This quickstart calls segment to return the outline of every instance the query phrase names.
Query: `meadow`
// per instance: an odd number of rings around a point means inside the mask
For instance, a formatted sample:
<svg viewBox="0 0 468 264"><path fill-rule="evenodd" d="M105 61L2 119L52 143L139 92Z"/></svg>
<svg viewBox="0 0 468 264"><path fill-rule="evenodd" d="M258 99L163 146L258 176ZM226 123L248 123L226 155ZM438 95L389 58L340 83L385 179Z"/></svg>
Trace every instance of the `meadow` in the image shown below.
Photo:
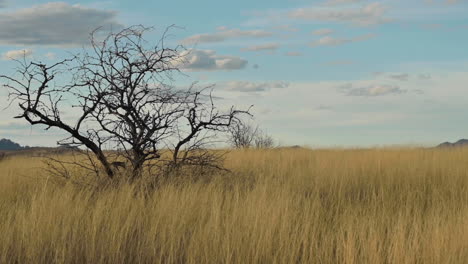
<svg viewBox="0 0 468 264"><path fill-rule="evenodd" d="M0 161L0 263L400 263L468 263L468 148L443 149L408 147L404 148L343 149L310 150L306 149L238 150L228 154L225 166L232 170L231 174L212 175L201 180L185 179L182 174L175 180L169 180L151 192L143 192L135 185L130 184L94 191L72 184L58 184L50 180L40 158L20 156Z"/></svg>

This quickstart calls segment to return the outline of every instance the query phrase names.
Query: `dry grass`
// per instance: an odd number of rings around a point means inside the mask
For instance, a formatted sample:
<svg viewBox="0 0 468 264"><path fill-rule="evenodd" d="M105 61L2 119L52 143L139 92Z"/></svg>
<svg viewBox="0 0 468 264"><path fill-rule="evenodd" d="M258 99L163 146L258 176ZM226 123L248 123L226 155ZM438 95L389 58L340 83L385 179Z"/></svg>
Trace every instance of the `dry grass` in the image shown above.
<svg viewBox="0 0 468 264"><path fill-rule="evenodd" d="M263 151L239 151L229 154L227 165L237 173L228 177L214 177L209 181L164 184L161 188L145 196L130 185L94 193L71 186L60 187L46 182L38 169L41 165L39 159L20 157L0 162L0 263L436 263L468 263L468 149L437 150L433 149L396 149L344 150L316 150L290 149Z"/></svg>

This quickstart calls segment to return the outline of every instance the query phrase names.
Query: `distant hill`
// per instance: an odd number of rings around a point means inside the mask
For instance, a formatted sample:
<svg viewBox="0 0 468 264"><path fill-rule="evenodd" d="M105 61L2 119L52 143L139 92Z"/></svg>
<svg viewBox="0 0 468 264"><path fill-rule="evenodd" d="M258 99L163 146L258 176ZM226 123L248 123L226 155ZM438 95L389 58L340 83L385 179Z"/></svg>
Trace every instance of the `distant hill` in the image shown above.
<svg viewBox="0 0 468 264"><path fill-rule="evenodd" d="M449 142L445 142L441 144L440 144L436 147L442 147L440 148L447 147L457 147L468 146L468 139L462 139L454 143Z"/></svg>
<svg viewBox="0 0 468 264"><path fill-rule="evenodd" d="M0 151L8 151L23 150L28 148L29 147L24 147L8 139L0 139Z"/></svg>
<svg viewBox="0 0 468 264"><path fill-rule="evenodd" d="M8 139L0 139L0 161L8 157L18 156L41 157L51 155L62 155L71 152L76 151L80 151L80 149L76 147L67 145L56 147L36 147L22 146Z"/></svg>

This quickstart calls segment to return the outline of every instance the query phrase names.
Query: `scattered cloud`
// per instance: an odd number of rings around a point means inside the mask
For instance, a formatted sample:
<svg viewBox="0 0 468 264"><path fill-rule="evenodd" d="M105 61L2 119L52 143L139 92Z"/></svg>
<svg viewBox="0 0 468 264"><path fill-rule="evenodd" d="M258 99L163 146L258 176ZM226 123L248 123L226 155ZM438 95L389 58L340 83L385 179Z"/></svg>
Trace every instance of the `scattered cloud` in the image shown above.
<svg viewBox="0 0 468 264"><path fill-rule="evenodd" d="M254 116L256 116L260 114L261 115L268 115L272 113L273 112L272 109L263 107L254 107L252 110L254 114Z"/></svg>
<svg viewBox="0 0 468 264"><path fill-rule="evenodd" d="M379 96L392 95L401 94L406 92L406 90L402 90L399 86L391 85L372 85L364 87L354 87L351 83L338 87L339 91L344 93L349 96L353 96L374 97Z"/></svg>
<svg viewBox="0 0 468 264"><path fill-rule="evenodd" d="M229 39L240 38L262 38L274 35L270 32L262 30L247 30L233 29L229 29L225 27L219 27L218 32L212 33L199 34L191 36L181 41L185 44L205 43L209 43L222 42Z"/></svg>
<svg viewBox="0 0 468 264"><path fill-rule="evenodd" d="M33 53L34 52L30 49L24 49L22 50L11 50L6 52L2 55L2 59L5 60L21 59L23 57L28 57L32 55Z"/></svg>
<svg viewBox="0 0 468 264"><path fill-rule="evenodd" d="M334 31L331 29L325 28L321 28L323 29L318 29L312 32L314 35L318 35L320 36L332 34Z"/></svg>
<svg viewBox="0 0 468 264"><path fill-rule="evenodd" d="M286 52L285 55L288 56L294 57L296 56L300 56L304 55L300 52L290 51L291 52Z"/></svg>
<svg viewBox="0 0 468 264"><path fill-rule="evenodd" d="M331 61L326 63L326 65L331 66L339 66L350 65L355 64L355 62L350 60L338 60L334 61Z"/></svg>
<svg viewBox="0 0 468 264"><path fill-rule="evenodd" d="M394 73L378 72L374 72L371 74L375 77L377 77L395 80L400 81L408 81L413 78L414 79L424 80L428 80L432 78L433 77L429 74L419 74L399 73Z"/></svg>
<svg viewBox="0 0 468 264"><path fill-rule="evenodd" d="M378 71L380 72L373 72L372 75L376 77L381 76L386 73L382 72Z"/></svg>
<svg viewBox="0 0 468 264"><path fill-rule="evenodd" d="M435 23L431 23L433 24L426 24L422 25L423 30L424 29L431 30L438 30L443 29L444 26L441 24Z"/></svg>
<svg viewBox="0 0 468 264"><path fill-rule="evenodd" d="M311 46L334 46L352 42L351 39L342 39L329 36L327 36L322 38L321 38L312 43Z"/></svg>
<svg viewBox="0 0 468 264"><path fill-rule="evenodd" d="M405 73L400 73L402 74L397 74L389 75L389 78L401 81L408 81L409 77L410 77L409 74Z"/></svg>
<svg viewBox="0 0 468 264"><path fill-rule="evenodd" d="M183 70L192 71L217 71L222 70L226 71L233 70L237 70L245 68L248 63L248 61L242 58L236 56L224 55L218 55L215 51L211 50L197 50L193 49L185 52L181 54L184 59L180 61L176 62Z"/></svg>
<svg viewBox="0 0 468 264"><path fill-rule="evenodd" d="M288 32L298 32L299 30L299 29L290 25L282 25L274 27L274 29Z"/></svg>
<svg viewBox="0 0 468 264"><path fill-rule="evenodd" d="M425 94L423 93L425 92L421 89L417 89L413 90L413 92L419 95Z"/></svg>
<svg viewBox="0 0 468 264"><path fill-rule="evenodd" d="M418 77L420 80L427 80L432 78L433 77L429 74L419 74Z"/></svg>
<svg viewBox="0 0 468 264"><path fill-rule="evenodd" d="M0 44L9 45L38 45L69 46L87 44L90 32L100 26L104 29L117 28L121 27L116 18L117 13L113 11L107 11L84 7L80 5L73 5L63 2L52 2L43 4L7 13L7 12L0 13Z"/></svg>
<svg viewBox="0 0 468 264"><path fill-rule="evenodd" d="M0 122L0 131L19 131L28 129L32 126L29 124L27 124L23 122L13 121L7 121L3 122Z"/></svg>
<svg viewBox="0 0 468 264"><path fill-rule="evenodd" d="M320 21L333 22L350 23L359 26L367 26L385 23L390 21L390 19L386 17L387 7L379 2L373 2L360 7L351 7L339 9L327 7L314 7L298 8L291 11L287 14L288 18L312 21Z"/></svg>
<svg viewBox="0 0 468 264"><path fill-rule="evenodd" d="M56 58L56 54L52 52L49 52L44 55L47 59L52 60L54 60Z"/></svg>
<svg viewBox="0 0 468 264"><path fill-rule="evenodd" d="M365 35L359 36L351 39L343 38L337 38L330 36L326 36L319 39L311 43L310 46L314 47L319 46L335 46L344 44L348 43L357 42L368 40L375 37L375 34L367 34Z"/></svg>
<svg viewBox="0 0 468 264"><path fill-rule="evenodd" d="M328 111L333 110L333 107L326 105L320 105L315 108L317 110L324 111Z"/></svg>
<svg viewBox="0 0 468 264"><path fill-rule="evenodd" d="M216 86L219 86L229 91L246 92L264 92L273 89L280 89L289 87L289 83L281 81L258 82L244 81L230 81L228 82L220 83L220 84Z"/></svg>
<svg viewBox="0 0 468 264"><path fill-rule="evenodd" d="M280 47L279 44L275 43L270 43L266 44L258 45L248 47L246 48L242 48L241 51L252 51L256 52L261 51L272 51L276 50Z"/></svg>
<svg viewBox="0 0 468 264"><path fill-rule="evenodd" d="M365 34L354 38L350 40L352 40L352 42L354 42L365 41L373 38L377 35L376 34L370 33L369 34Z"/></svg>
<svg viewBox="0 0 468 264"><path fill-rule="evenodd" d="M324 3L327 5L333 5L348 4L361 2L364 0L328 0Z"/></svg>
<svg viewBox="0 0 468 264"><path fill-rule="evenodd" d="M462 2L462 0L425 0L426 3L431 4L437 4L439 3L449 5L457 4Z"/></svg>

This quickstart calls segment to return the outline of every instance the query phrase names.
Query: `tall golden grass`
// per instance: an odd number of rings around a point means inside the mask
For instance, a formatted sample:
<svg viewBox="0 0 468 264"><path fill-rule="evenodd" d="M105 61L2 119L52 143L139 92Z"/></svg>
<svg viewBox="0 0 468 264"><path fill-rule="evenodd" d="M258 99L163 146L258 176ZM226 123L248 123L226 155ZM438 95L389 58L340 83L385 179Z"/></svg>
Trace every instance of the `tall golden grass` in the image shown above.
<svg viewBox="0 0 468 264"><path fill-rule="evenodd" d="M395 148L391 149L320 150L293 149L233 151L225 163L234 173L228 176L215 175L206 181L167 182L149 194L138 191L136 186L128 184L95 192L72 185L58 186L50 182L40 169L42 164L39 158L18 157L0 162L0 263L439 263L468 263L468 149L449 149Z"/></svg>

